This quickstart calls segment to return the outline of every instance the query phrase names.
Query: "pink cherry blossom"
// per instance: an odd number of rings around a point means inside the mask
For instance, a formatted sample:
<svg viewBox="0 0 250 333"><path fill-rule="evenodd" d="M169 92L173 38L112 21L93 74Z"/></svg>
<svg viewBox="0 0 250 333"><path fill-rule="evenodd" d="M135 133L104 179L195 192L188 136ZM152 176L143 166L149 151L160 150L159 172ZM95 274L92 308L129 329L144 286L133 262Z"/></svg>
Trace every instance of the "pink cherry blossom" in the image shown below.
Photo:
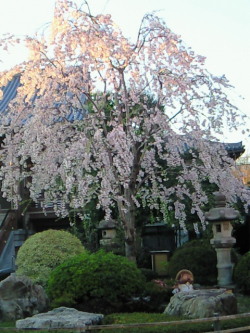
<svg viewBox="0 0 250 333"><path fill-rule="evenodd" d="M49 30L33 38L28 36L21 41L10 35L0 41L3 48L17 42L24 42L31 53L28 60L1 74L0 86L4 86L16 75L21 75L17 96L9 106L9 111L1 121L1 132L5 137L1 153L1 169L2 193L17 207L21 200L20 183L24 181L32 200L37 201L43 196L45 205L52 202L58 215L67 216L69 209L84 208L94 197L98 199L98 206L105 210L107 220L111 217L113 207L117 207L125 233L126 256L133 259L135 255L135 208L146 205L153 209L173 211L181 229L186 230L185 198L190 198L193 203L192 212L200 216L200 227L205 230L206 226L201 208L207 201L207 196L201 185L202 179L218 185L230 204L240 198L249 205L249 192L232 173L233 160L229 158L222 145L210 143L216 140L216 134L222 131L225 124L232 128L237 127L238 111L227 96L231 86L225 77L217 77L209 73L204 66L205 59L186 47L178 36L170 30L164 21L152 14L146 15L142 21L137 40L133 42L126 38L109 15L92 16L87 8L79 8L71 1L59 0L56 6L54 19ZM75 121L69 121L69 114L75 115ZM168 187L169 181L174 179L174 186ZM188 161L183 157L188 151L189 157ZM195 223L195 229L199 231L199 226Z"/></svg>

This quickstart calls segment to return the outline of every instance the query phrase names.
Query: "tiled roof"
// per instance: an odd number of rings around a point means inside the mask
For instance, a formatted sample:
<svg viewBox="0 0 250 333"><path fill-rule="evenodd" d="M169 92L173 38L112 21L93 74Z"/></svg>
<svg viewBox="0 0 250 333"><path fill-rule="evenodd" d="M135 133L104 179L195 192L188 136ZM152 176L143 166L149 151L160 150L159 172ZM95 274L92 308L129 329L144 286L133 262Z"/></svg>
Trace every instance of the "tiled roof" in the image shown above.
<svg viewBox="0 0 250 333"><path fill-rule="evenodd" d="M228 151L242 151L242 148L244 151L244 148L242 144L242 141L234 143L224 143L225 147Z"/></svg>
<svg viewBox="0 0 250 333"><path fill-rule="evenodd" d="M17 94L17 90L20 85L20 79L21 75L15 75L12 80L8 82L6 86L1 88L3 92L3 97L1 101L0 99L0 114L6 114L8 111L8 106L11 100L15 98ZM81 120L85 117L86 111L74 109L72 109L69 113L67 117L66 117L68 121L72 122L77 120ZM63 119L58 117L57 121L61 121ZM83 96L83 100L85 101L85 99Z"/></svg>
<svg viewBox="0 0 250 333"><path fill-rule="evenodd" d="M9 104L11 100L15 98L17 93L17 89L20 85L20 75L15 75L12 80L8 82L8 84L4 87L2 87L3 95L2 101L1 99L0 101L0 113L5 113L7 110L8 104Z"/></svg>
<svg viewBox="0 0 250 333"><path fill-rule="evenodd" d="M222 144L226 150L232 158L236 159L242 155L245 151L245 149L242 143L242 141L238 142L232 143L222 143ZM211 142L214 144L218 144L220 142Z"/></svg>

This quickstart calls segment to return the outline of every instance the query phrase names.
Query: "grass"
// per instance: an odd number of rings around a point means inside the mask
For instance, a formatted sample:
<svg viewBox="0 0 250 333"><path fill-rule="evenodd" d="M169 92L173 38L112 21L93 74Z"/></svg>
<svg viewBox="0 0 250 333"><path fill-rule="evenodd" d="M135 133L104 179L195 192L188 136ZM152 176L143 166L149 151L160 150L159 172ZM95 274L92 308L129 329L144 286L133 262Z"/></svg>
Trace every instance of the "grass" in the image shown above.
<svg viewBox="0 0 250 333"><path fill-rule="evenodd" d="M206 323L175 325L151 327L143 327L124 329L115 329L107 330L109 329L94 331L97 333L190 333L213 332L213 323L211 322ZM144 323L165 322L186 319L186 318L175 317L160 313L150 313L136 312L134 313L123 313L107 315L104 320L104 324L123 324ZM250 325L250 317L248 318L243 318L230 320L221 322L220 329L226 329L246 326ZM238 305L238 313L245 313L250 312L250 296L240 295L242 294L236 294ZM24 333L33 332L30 330L12 330L15 326L15 322L0 322L0 332L5 333L13 333L20 332ZM79 332L79 330L71 330L67 331L57 330L52 332L60 333L64 332L71 333ZM35 332L44 333L52 333L48 330L35 330Z"/></svg>
<svg viewBox="0 0 250 333"><path fill-rule="evenodd" d="M245 313L250 312L250 296L246 295L239 294L235 294L237 299L238 307L238 313Z"/></svg>
<svg viewBox="0 0 250 333"><path fill-rule="evenodd" d="M142 327L125 329L116 329L115 328L115 333L174 333L194 333L209 332L214 331L213 322L206 322L202 323L195 323L175 325L161 326ZM167 322L184 320L185 318L176 317L176 318L161 314L135 313L131 314L115 314L105 317L105 323L120 324L144 323L161 322ZM239 318L241 319L228 320L220 323L220 329L229 329L240 327L244 327L250 325L250 318ZM100 330L101 333L109 332L110 333L114 330Z"/></svg>

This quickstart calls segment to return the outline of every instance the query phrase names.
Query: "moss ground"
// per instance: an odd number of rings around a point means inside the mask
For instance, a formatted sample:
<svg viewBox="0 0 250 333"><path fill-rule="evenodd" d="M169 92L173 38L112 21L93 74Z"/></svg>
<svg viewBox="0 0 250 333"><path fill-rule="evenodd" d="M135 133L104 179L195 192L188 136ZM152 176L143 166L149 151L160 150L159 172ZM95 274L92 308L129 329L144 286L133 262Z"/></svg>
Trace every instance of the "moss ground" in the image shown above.
<svg viewBox="0 0 250 333"><path fill-rule="evenodd" d="M182 318L171 317L160 313L149 313L137 312L135 313L126 313L112 314L105 317L104 324L123 324L142 323L163 322L184 319ZM166 327L153 327L122 329L115 329L115 333L177 333L190 333L213 332L213 324L211 323L207 323L173 326L170 325ZM232 320L221 323L221 329L227 329L246 326L250 326L250 317L246 318L236 319ZM238 303L238 313L245 313L250 312L250 296L240 294L236 294L237 299ZM27 333L33 331L23 330L17 331L13 329L15 326L15 322L0 322L0 332L7 333ZM110 330L105 329L100 331L94 331L97 333L114 333L114 329ZM60 330L52 332L56 333L63 332L72 333L79 332L79 330L65 331ZM51 331L45 330L36 330L36 332L43 333L51 333ZM245 332L250 332L250 330L246 330Z"/></svg>

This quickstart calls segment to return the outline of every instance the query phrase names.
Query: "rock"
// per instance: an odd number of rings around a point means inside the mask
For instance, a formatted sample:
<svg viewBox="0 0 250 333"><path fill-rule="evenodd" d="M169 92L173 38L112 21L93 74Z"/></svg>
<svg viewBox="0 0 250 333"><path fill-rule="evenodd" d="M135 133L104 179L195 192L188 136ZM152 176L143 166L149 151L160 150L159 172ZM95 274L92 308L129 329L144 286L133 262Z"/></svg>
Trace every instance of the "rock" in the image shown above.
<svg viewBox="0 0 250 333"><path fill-rule="evenodd" d="M41 313L29 318L23 319L16 321L16 329L47 329L54 328L52 329L71 328L83 328L87 325L92 325L99 324L105 315L92 313L82 312L72 308L60 307L46 313Z"/></svg>
<svg viewBox="0 0 250 333"><path fill-rule="evenodd" d="M0 320L8 320L10 321L27 317L27 316L31 316L40 312L47 311L48 307L48 299L44 290L40 285L35 284L27 277L12 274L0 282Z"/></svg>
<svg viewBox="0 0 250 333"><path fill-rule="evenodd" d="M197 290L186 292L180 292L171 297L170 302L166 308L164 313L171 315L180 316L184 316L190 318L203 318L212 317L216 312L220 315L229 315L237 313L237 301L235 295L225 289L209 289L207 290Z"/></svg>

